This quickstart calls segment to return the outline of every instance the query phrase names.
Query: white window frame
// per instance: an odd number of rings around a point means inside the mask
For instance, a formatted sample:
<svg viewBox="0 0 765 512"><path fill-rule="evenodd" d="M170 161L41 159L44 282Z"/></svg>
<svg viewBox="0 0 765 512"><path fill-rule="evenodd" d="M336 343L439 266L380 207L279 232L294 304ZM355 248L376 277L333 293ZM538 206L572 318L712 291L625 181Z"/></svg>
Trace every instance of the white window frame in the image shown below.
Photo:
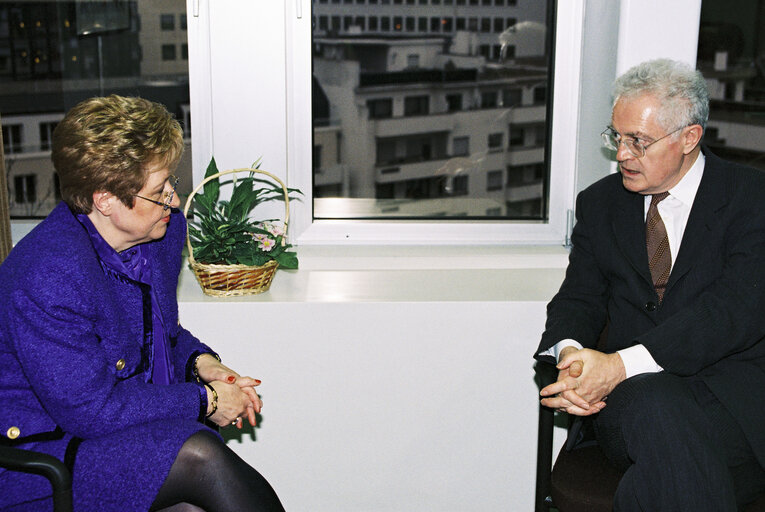
<svg viewBox="0 0 765 512"><path fill-rule="evenodd" d="M567 211L573 208L575 174L572 169L577 149L577 134L582 36L584 13L584 0L567 0L558 3L556 35L556 61L554 73L555 84L553 101L549 191L549 220L545 222L495 221L397 221L313 220L310 208L305 208L292 222L297 244L324 244L341 243L364 244L501 244L513 243L534 244L559 244L565 242L567 226ZM288 159L295 164L290 166L289 184L307 192L305 202L310 205L312 184L310 172L292 172L293 168L311 170L311 85L310 25L297 18L291 8L302 7L304 15L311 10L309 1L287 2L288 120L289 132L294 135L288 138Z"/></svg>
<svg viewBox="0 0 765 512"><path fill-rule="evenodd" d="M314 220L312 214L312 147L311 84L311 0L256 3L241 1L220 3L209 0L187 0L190 86L191 92L194 182L200 181L212 153L220 168L243 167L262 155L267 170L273 171L305 194L302 202L290 204L290 240L300 245L319 244L459 244L563 244L566 239L569 211L573 208L577 158L580 77L585 0L567 0L559 2L557 10L555 84L553 102L549 189L548 200L551 206L548 221L408 221ZM274 209L267 217L279 216L279 211Z"/></svg>

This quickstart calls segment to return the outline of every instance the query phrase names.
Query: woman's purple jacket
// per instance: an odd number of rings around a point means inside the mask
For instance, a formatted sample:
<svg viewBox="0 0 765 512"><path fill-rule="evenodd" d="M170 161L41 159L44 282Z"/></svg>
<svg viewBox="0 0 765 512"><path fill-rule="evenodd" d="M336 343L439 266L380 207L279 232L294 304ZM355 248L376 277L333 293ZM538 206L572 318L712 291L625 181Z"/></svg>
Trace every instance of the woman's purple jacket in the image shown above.
<svg viewBox="0 0 765 512"><path fill-rule="evenodd" d="M146 343L145 321L151 322L151 311L146 311L145 292L134 282L107 274L100 263L86 230L65 204L61 202L52 213L17 244L0 268L0 443L16 437L16 444L30 436L62 429L68 439L73 436L86 440L109 437L123 431L140 432L140 425L151 424L193 423L203 415L199 385L189 381L189 369L197 354L212 351L179 324L176 295L186 223L181 212L172 213L166 234L162 239L142 245L142 252L150 261L153 283L170 343L170 357L176 385L156 385L148 382L153 361L150 343ZM180 446L189 433L189 428L179 428L176 442L166 442L168 454L145 454L158 459L150 465L157 468L156 483L138 492L137 503L150 504ZM0 507L31 497L27 488L23 495L11 500L0 498ZM4 488L4 470L0 469L0 487L12 495L21 490ZM127 496L135 495L135 490L125 489ZM79 479L75 476L75 496Z"/></svg>

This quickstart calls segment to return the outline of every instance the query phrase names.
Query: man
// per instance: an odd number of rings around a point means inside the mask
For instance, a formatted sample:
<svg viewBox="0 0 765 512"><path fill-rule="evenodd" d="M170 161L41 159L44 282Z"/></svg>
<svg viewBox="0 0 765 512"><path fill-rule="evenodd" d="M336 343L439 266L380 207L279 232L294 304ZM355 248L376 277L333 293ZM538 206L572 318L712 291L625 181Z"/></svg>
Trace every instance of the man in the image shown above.
<svg viewBox="0 0 765 512"><path fill-rule="evenodd" d="M728 511L755 498L765 487L765 338L765 173L721 160L699 146L708 116L708 95L702 75L681 63L663 59L640 64L616 79L611 124L603 133L605 145L615 151L620 171L597 182L578 195L569 266L562 286L548 306L547 326L535 356L541 361L558 362L559 380L541 390L542 404L591 421L595 438L607 457L625 473L615 495L615 510L691 510ZM596 345L606 327L604 345Z"/></svg>

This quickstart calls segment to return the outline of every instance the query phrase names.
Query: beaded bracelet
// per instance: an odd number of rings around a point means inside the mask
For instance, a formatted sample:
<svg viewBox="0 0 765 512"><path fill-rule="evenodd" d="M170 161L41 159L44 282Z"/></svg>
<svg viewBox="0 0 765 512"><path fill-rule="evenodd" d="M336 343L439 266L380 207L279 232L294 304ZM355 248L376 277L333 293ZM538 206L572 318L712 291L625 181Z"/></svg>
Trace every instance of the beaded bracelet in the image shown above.
<svg viewBox="0 0 765 512"><path fill-rule="evenodd" d="M206 383L205 386L211 391L212 397L210 404L212 407L212 411L205 416L207 418L211 417L217 411L218 405L218 395L215 389L211 385Z"/></svg>
<svg viewBox="0 0 765 512"><path fill-rule="evenodd" d="M209 352L204 352L197 355L194 360L192 367L192 371L195 378L196 378L197 382L202 382L198 372L198 368L197 364L200 357L206 354L208 354L212 356L220 362L222 360L218 354Z"/></svg>

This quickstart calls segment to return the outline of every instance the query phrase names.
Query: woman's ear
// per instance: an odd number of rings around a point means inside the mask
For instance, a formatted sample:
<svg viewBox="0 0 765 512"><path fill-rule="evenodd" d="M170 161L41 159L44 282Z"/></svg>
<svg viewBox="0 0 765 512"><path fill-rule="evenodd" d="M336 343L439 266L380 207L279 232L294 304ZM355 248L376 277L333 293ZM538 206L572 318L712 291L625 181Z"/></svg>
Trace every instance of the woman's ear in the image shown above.
<svg viewBox="0 0 765 512"><path fill-rule="evenodd" d="M93 205L94 209L98 210L102 215L107 216L111 215L113 201L117 199L114 195L109 192L105 191L95 191L93 194Z"/></svg>

